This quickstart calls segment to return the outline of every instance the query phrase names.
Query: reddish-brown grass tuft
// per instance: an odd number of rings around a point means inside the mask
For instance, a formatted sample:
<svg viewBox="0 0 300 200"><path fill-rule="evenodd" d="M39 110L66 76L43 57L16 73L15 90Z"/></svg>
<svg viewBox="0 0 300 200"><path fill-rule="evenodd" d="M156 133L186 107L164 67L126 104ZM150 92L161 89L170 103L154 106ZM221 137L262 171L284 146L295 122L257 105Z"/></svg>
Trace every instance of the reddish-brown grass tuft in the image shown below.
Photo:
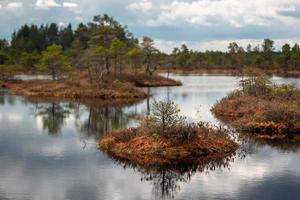
<svg viewBox="0 0 300 200"><path fill-rule="evenodd" d="M223 137L216 134L211 134L208 136L199 133L198 137L192 141L186 142L175 141L162 138L155 134L149 135L140 134L139 129L126 129L122 131L113 132L99 142L100 148L109 154L138 163L142 165L154 164L166 164L181 161L189 161L198 159L198 158L216 154L223 155L227 154L236 150L238 146L236 143L227 137Z"/></svg>
<svg viewBox="0 0 300 200"><path fill-rule="evenodd" d="M226 122L241 130L255 133L257 137L267 139L265 138L274 139L283 138L292 135L300 134L300 90L294 85L270 85L267 93L260 95L252 95L240 90L234 92L224 98L213 107L212 111L217 117Z"/></svg>

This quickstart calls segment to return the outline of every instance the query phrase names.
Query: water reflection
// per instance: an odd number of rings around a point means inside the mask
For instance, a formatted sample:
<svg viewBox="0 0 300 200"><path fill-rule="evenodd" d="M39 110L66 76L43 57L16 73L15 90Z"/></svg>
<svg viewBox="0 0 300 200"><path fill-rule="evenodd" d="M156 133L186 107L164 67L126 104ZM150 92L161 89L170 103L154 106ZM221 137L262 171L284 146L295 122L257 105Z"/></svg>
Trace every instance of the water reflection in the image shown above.
<svg viewBox="0 0 300 200"><path fill-rule="evenodd" d="M249 154L254 153L255 153L257 149L267 146L281 151L288 152L299 152L300 148L300 136L298 135L292 134L285 136L287 137L271 139L269 138L261 138L257 137L257 135L253 133L244 131L243 132L235 131L235 133L236 139L243 149L243 150ZM219 117L219 121L222 126L224 126L234 131L236 129L232 126L228 124L230 124L230 118L223 117Z"/></svg>
<svg viewBox="0 0 300 200"><path fill-rule="evenodd" d="M94 106L89 106L76 103L67 103L59 102L59 104L30 102L2 91L0 97L0 199L65 200L71 199L100 200L122 199L127 200L143 200L167 198L172 198L180 200L195 199L299 199L300 171L299 165L300 161L299 151L283 151L269 144L260 144L244 137L244 142L252 152L244 159L237 159L228 162L228 166L222 162L218 165L204 163L197 166L191 164L179 167L175 164L164 168L160 166L144 167L133 166L123 162L118 165L96 148L96 139L112 129L136 126L136 118L145 115L150 110L152 100L165 100L170 99L179 105L183 115L187 115L190 120L200 120L195 108L201 105L201 119L208 122L217 123L217 121L210 112L212 105L236 87L237 77L225 76L211 76L195 75L183 76L171 75L171 78L180 79L185 85L181 87L161 88L150 88L151 98L137 104L120 108ZM55 137L48 134L48 128L44 128L42 117L46 118L46 124L51 122L52 116L57 116L58 128L49 128L59 130ZM276 78L279 82L290 81L286 79ZM83 148L82 139L88 144ZM44 109L36 109L37 106ZM294 146L288 143L288 147ZM206 166L205 170L200 166ZM125 171L122 166L127 167Z"/></svg>
<svg viewBox="0 0 300 200"><path fill-rule="evenodd" d="M181 189L180 185L189 183L192 177L197 173L202 173L206 174L212 171L220 169L230 169L231 163L237 158L235 153L225 155L213 155L196 159L192 161L175 163L164 165L143 165L139 163L135 163L129 160L111 155L110 154L110 158L114 160L116 164L122 166L125 170L128 168L133 169L137 171L141 174L141 182L150 182L152 185L152 192L155 199L174 199ZM243 154L237 153L239 154L238 158L244 158Z"/></svg>
<svg viewBox="0 0 300 200"><path fill-rule="evenodd" d="M41 121L44 130L51 135L57 135L61 133L65 125L66 120L74 119L74 126L78 128L79 132L83 134L86 138L93 137L94 139L98 139L107 133L113 130L122 128L130 126L131 123L136 120L139 116L137 112L137 108L129 110L126 110L126 107L98 107L86 106L79 103L50 102L49 102L45 102L41 103L36 103L33 109L33 113L35 117Z"/></svg>
<svg viewBox="0 0 300 200"><path fill-rule="evenodd" d="M81 132L86 133L84 134L88 137L94 136L96 140L100 138L107 133L113 130L118 129L125 127L127 127L129 123L135 119L136 119L137 113L132 112L126 113L123 108L117 107L106 107L102 108L96 107L89 107L91 108L87 108L88 113L88 117L81 123L79 123L80 128Z"/></svg>
<svg viewBox="0 0 300 200"><path fill-rule="evenodd" d="M65 119L69 116L71 112L69 107L68 106L58 102L51 102L53 103L45 104L40 104L36 105L36 117L40 117L42 119L43 127L44 130L47 130L50 135L56 135L61 133L61 130L64 125L65 121Z"/></svg>
<svg viewBox="0 0 300 200"><path fill-rule="evenodd" d="M244 132L239 134L239 140L244 143L243 144L248 146L250 150L247 152L253 152L254 149L261 148L265 146L266 146L285 152L295 152L295 153L300 151L300 138L299 136L291 135L281 139L270 139L258 138L252 133Z"/></svg>
<svg viewBox="0 0 300 200"><path fill-rule="evenodd" d="M15 96L9 95L7 94L9 93L8 90L4 89L0 89L0 106L3 105L7 104L6 103L10 105L14 105L15 103Z"/></svg>

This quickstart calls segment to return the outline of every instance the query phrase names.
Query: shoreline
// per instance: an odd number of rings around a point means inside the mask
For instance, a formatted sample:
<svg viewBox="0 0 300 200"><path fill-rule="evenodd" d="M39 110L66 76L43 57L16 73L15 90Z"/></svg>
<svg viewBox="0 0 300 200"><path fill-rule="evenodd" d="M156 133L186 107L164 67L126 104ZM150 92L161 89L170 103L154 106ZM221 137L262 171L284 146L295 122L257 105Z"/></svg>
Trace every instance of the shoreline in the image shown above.
<svg viewBox="0 0 300 200"><path fill-rule="evenodd" d="M250 86L248 80L242 83L242 89L234 91L216 103L211 110L215 117L228 124L234 127L241 132L248 132L253 134L258 139L280 140L284 140L288 138L292 139L297 136L299 136L300 126L300 103L299 99L300 95L300 88L293 84L287 85L273 85L267 82L263 83L265 81L261 78L256 78L254 82Z"/></svg>
<svg viewBox="0 0 300 200"><path fill-rule="evenodd" d="M246 75L253 72L254 73L263 73L267 75L275 75L285 77L300 77L300 68L298 69L296 68L292 69L272 68L266 68L264 69L256 67L243 67L239 68L233 67L198 67L200 68L195 67L187 68L183 69L179 67L174 68L169 70L170 73L187 74L193 74L197 73L202 74L215 74L228 75L237 76ZM164 68L159 70L160 73L168 73L168 68Z"/></svg>
<svg viewBox="0 0 300 200"><path fill-rule="evenodd" d="M0 81L0 88L7 89L12 93L10 94L22 96L28 99L36 99L57 101L62 100L85 102L93 102L98 101L97 105L119 105L117 104L125 105L128 103L138 102L148 97L148 95L142 87L152 87L175 86L181 86L182 82L175 80L166 78L162 76L156 75L152 77L141 74L136 76L130 75L125 75L118 80L111 77L107 77L100 83L90 84L86 73L80 74L76 71L76 79L68 78L63 78L59 80L20 80Z"/></svg>

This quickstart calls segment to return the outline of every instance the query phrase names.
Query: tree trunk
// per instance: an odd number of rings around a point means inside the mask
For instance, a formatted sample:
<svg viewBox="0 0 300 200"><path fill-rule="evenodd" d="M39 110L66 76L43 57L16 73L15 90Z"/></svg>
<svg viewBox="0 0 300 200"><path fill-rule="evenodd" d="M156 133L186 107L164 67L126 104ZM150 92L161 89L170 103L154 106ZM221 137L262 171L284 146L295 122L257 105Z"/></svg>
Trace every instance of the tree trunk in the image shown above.
<svg viewBox="0 0 300 200"><path fill-rule="evenodd" d="M122 59L120 55L119 60L119 74L121 78L122 70Z"/></svg>
<svg viewBox="0 0 300 200"><path fill-rule="evenodd" d="M114 75L116 79L117 76L117 56L115 56L114 59Z"/></svg>
<svg viewBox="0 0 300 200"><path fill-rule="evenodd" d="M109 57L105 57L105 64L107 72L107 74L110 74L110 70Z"/></svg>

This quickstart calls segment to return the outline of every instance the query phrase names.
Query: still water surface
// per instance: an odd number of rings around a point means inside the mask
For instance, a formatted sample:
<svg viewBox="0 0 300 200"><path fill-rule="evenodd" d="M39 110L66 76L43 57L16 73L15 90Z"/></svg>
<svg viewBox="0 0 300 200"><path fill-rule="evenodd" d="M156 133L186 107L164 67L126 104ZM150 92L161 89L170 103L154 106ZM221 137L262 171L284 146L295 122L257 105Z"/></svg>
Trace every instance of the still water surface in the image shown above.
<svg viewBox="0 0 300 200"><path fill-rule="evenodd" d="M297 145L290 146L285 144L268 144L258 143L250 139L244 141L249 153L243 158L238 156L221 164L212 164L208 167L195 170L188 169L174 171L169 169L151 170L137 169L119 162L114 161L97 149L96 141L112 129L136 126L138 117L147 114L153 100L172 100L178 104L182 111L191 121L202 120L214 123L219 123L210 112L210 108L219 100L236 87L238 77L217 75L172 75L173 78L181 80L185 86L179 87L145 89L152 94L151 98L135 105L122 107L100 108L65 102L31 103L20 97L10 95L7 91L0 91L0 199L35 200L98 200L105 199L109 200L120 199L130 200L149 199L281 199L300 199L300 152ZM273 81L279 83L296 82L300 83L300 79L272 77Z"/></svg>

